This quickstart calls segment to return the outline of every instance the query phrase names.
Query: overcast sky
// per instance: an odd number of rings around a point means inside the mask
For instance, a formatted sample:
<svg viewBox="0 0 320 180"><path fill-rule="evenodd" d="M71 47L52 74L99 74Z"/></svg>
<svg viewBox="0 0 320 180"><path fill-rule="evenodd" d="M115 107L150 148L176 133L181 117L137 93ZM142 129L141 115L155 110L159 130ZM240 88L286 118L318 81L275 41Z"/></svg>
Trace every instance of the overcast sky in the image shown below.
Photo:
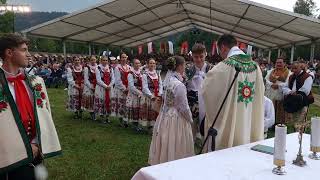
<svg viewBox="0 0 320 180"><path fill-rule="evenodd" d="M72 12L83 9L101 2L106 1L104 0L8 0L8 3L13 4L26 4L31 5L33 11L55 11ZM293 7L296 1L297 0L252 0L260 3L286 10L291 11L293 11ZM320 0L314 0L316 3L319 8L320 6Z"/></svg>

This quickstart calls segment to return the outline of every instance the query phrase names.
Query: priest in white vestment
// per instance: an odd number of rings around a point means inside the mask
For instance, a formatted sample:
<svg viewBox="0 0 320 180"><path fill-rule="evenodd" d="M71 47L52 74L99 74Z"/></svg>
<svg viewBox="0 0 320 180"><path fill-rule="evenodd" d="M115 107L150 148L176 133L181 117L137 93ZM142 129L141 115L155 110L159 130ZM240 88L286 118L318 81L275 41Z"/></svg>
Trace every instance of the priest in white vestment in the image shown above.
<svg viewBox="0 0 320 180"><path fill-rule="evenodd" d="M218 133L215 142L215 146L217 150L223 149L253 142L264 139L264 85L261 71L256 62L252 61L251 57L247 55L237 47L237 41L232 35L222 35L218 42L218 48L221 56L224 60L216 65L214 68L209 71L203 84L201 91L206 109L205 133L205 137L218 112L219 108L236 73L235 67L242 68L234 84L218 118L214 126ZM204 152L211 151L211 136L205 146Z"/></svg>

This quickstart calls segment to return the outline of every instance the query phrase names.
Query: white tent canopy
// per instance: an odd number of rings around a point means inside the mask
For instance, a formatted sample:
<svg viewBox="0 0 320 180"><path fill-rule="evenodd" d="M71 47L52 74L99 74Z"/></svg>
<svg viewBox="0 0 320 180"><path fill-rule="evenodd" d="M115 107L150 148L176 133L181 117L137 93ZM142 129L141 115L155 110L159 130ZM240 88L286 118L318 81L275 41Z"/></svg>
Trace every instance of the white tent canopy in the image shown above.
<svg viewBox="0 0 320 180"><path fill-rule="evenodd" d="M195 28L219 34L232 34L239 40L260 48L266 49L279 48L294 45L312 43L319 40L320 36L320 20L271 7L257 3L245 0L108 0L103 3L97 5L36 26L23 31L28 36L34 36L81 42L114 45L128 47L132 47L172 35L173 34Z"/></svg>

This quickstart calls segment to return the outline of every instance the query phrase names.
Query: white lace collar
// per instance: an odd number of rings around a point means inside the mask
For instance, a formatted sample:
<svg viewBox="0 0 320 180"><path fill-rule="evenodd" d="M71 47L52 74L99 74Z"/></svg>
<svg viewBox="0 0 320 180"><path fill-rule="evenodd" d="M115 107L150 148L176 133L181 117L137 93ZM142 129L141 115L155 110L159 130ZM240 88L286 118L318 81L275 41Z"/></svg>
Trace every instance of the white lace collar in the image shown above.
<svg viewBox="0 0 320 180"><path fill-rule="evenodd" d="M146 72L151 79L158 79L158 73L157 75L156 70L151 71L147 70Z"/></svg>
<svg viewBox="0 0 320 180"><path fill-rule="evenodd" d="M140 69L138 70L133 69L131 70L135 75L139 76L141 73Z"/></svg>
<svg viewBox="0 0 320 180"><path fill-rule="evenodd" d="M227 56L228 59L229 57L241 54L246 54L237 46L235 46L231 48Z"/></svg>
<svg viewBox="0 0 320 180"><path fill-rule="evenodd" d="M76 72L81 72L82 70L82 66L81 65L75 66L76 65L72 66L73 70ZM78 67L79 67L79 68L78 69Z"/></svg>
<svg viewBox="0 0 320 180"><path fill-rule="evenodd" d="M99 64L99 66L103 72L109 72L110 70L109 65L104 66L101 64Z"/></svg>

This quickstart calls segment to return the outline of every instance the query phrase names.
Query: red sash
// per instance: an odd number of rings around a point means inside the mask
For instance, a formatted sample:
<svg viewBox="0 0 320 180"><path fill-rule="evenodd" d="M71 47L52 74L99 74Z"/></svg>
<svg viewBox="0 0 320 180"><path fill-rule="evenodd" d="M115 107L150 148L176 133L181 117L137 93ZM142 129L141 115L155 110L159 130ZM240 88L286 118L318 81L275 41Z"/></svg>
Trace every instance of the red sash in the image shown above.
<svg viewBox="0 0 320 180"><path fill-rule="evenodd" d="M137 80L137 84L136 82L135 85L137 88L138 89L141 91L142 89L142 78L141 74L138 75L133 72L132 74L134 75Z"/></svg>
<svg viewBox="0 0 320 180"><path fill-rule="evenodd" d="M10 82L13 83L15 94L16 99L16 103L20 116L23 125L26 131L30 141L31 142L36 136L35 118L34 111L31 101L28 94L27 89L23 82L25 79L25 75L21 74L16 77L10 77L6 79Z"/></svg>
<svg viewBox="0 0 320 180"><path fill-rule="evenodd" d="M92 72L91 71L89 67L88 66L89 72L89 82L94 85L92 86L95 88L97 83L96 76L96 74Z"/></svg>
<svg viewBox="0 0 320 180"><path fill-rule="evenodd" d="M126 88L128 88L128 75L130 72L130 70L126 71L123 69L119 67L119 70L121 74L121 78L123 85L125 85Z"/></svg>
<svg viewBox="0 0 320 180"><path fill-rule="evenodd" d="M158 79L152 79L152 81L154 88L154 94L157 98L159 94L159 83Z"/></svg>
<svg viewBox="0 0 320 180"><path fill-rule="evenodd" d="M107 112L111 113L109 112L111 112L110 99L110 92L109 90L105 90L105 104ZM103 80L106 85L109 85L111 81L111 78L109 70L107 73L107 71L103 73Z"/></svg>

